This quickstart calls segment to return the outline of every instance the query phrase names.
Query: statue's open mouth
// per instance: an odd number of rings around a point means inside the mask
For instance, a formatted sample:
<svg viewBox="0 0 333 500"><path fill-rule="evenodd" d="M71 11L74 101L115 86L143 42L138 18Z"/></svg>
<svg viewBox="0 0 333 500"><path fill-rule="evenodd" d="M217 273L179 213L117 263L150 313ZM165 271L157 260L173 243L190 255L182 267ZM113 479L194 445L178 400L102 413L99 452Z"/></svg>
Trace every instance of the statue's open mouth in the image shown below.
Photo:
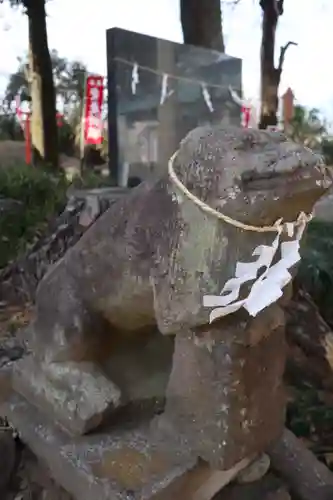
<svg viewBox="0 0 333 500"><path fill-rule="evenodd" d="M289 172L283 171L279 171L276 169L270 169L265 172L261 172L251 171L243 173L241 179L244 190L253 191L271 190L283 187L285 188L288 184L296 184L300 187L311 190L320 189L326 190L332 185L333 177L331 169L323 164L316 164L318 165L306 166L298 166Z"/></svg>

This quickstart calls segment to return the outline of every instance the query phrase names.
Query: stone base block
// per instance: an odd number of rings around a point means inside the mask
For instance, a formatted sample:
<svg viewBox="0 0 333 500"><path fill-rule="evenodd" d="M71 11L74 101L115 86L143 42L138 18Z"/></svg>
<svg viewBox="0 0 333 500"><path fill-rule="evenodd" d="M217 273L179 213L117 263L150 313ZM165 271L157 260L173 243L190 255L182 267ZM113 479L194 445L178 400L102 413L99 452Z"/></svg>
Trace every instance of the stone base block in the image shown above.
<svg viewBox="0 0 333 500"><path fill-rule="evenodd" d="M138 416L137 412L131 416L121 419L122 424L91 435L73 438L59 429L38 410L19 395L13 394L5 404L4 409L9 420L17 429L22 439L48 468L56 481L78 500L90 500L94 498L101 500L117 499L122 500L185 500L211 500L218 491L235 477L237 473L248 465L248 461L244 460L229 471L215 471L203 462L199 462L191 456L188 450L175 447L172 442L160 446L151 433L149 423L150 419Z"/></svg>
<svg viewBox="0 0 333 500"><path fill-rule="evenodd" d="M41 369L40 362L31 355L25 357L16 363L13 370L12 383L15 390L53 419L68 432L74 435L81 435L99 426L120 404L120 392L116 385L109 380L89 363L68 363L59 369L65 372L64 380L55 381L49 378L47 373Z"/></svg>

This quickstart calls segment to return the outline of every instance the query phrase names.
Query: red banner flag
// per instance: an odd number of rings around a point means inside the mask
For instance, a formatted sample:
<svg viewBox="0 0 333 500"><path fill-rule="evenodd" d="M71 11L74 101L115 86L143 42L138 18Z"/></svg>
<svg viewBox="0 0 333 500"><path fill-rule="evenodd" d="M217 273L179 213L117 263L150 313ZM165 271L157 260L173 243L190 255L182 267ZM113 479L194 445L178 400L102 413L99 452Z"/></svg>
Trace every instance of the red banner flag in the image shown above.
<svg viewBox="0 0 333 500"><path fill-rule="evenodd" d="M102 105L103 107L104 80L104 76L95 75L91 75L86 78L85 101L85 105L83 121L84 132L83 136L84 140L84 144L101 144L103 136Z"/></svg>

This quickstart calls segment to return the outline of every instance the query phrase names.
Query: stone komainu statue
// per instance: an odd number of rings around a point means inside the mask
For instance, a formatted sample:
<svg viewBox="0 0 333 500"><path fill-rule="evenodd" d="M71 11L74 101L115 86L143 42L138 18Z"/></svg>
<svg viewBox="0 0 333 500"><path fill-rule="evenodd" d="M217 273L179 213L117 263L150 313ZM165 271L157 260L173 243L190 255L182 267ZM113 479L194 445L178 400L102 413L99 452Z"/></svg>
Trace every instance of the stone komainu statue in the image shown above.
<svg viewBox="0 0 333 500"><path fill-rule="evenodd" d="M196 128L183 140L165 175L158 180L144 182L110 208L44 277L37 291L36 321L31 325L31 354L17 364L14 375L14 385L19 392L72 434L81 435L98 428L116 409L158 399L163 406L162 415L154 420L156 433L168 433L195 456L205 460L215 469L228 469L243 459L261 453L280 433L284 424L284 397L282 383L285 357L284 318L281 305L289 288L284 286L284 296L270 303L252 314L243 306L258 277L245 280L229 305L241 300L243 305L226 314L225 308L211 324L212 307L204 307L204 296L219 296L225 284L236 276L239 263L252 262L254 249L274 248L274 259L281 259L282 243L294 240L293 233L298 228L282 223L296 221L301 212L310 213L315 203L332 181L320 158L308 149L290 142L281 133L217 126ZM286 268L279 278L288 282L288 272Z"/></svg>

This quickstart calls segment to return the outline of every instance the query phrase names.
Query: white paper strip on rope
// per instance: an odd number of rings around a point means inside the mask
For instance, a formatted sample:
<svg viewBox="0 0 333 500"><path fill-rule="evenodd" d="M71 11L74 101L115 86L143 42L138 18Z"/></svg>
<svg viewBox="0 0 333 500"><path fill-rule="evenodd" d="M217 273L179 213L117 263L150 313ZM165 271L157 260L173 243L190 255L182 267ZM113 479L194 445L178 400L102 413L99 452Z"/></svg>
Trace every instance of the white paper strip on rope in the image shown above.
<svg viewBox="0 0 333 500"><path fill-rule="evenodd" d="M235 90L229 85L229 90L231 97L235 103L241 107L242 111L242 126L250 128L258 128L258 117L257 106L253 99L249 99L241 98Z"/></svg>
<svg viewBox="0 0 333 500"><path fill-rule="evenodd" d="M136 62L133 66L132 73L132 83L131 81L132 94L136 94L136 89L139 82L139 67L137 63Z"/></svg>
<svg viewBox="0 0 333 500"><path fill-rule="evenodd" d="M241 107L245 105L244 99L241 99L237 92L230 86L229 87L229 91L232 98L234 102L240 106Z"/></svg>
<svg viewBox="0 0 333 500"><path fill-rule="evenodd" d="M285 228L290 237L295 235L295 239L290 241L280 243L280 239L281 231L279 231L271 246L267 245L261 245L255 248L252 255L258 257L256 261L252 262L237 262L235 272L235 277L227 281L222 290L220 295L205 295L203 298L203 306L213 308L209 317L210 322L230 314L242 308L246 309L251 316L255 316L266 307L275 302L284 294L282 290L292 279L289 269L297 263L300 259L299 251L301 239L308 219L305 214L301 214L298 220L294 223L288 223ZM247 298L242 300L238 300L241 286L246 283L255 279ZM281 259L272 266L272 261L278 250L280 250ZM261 276L257 277L258 272L263 266L265 269Z"/></svg>
<svg viewBox="0 0 333 500"><path fill-rule="evenodd" d="M160 101L160 105L163 105L168 96L168 75L166 74L164 74L162 78L161 92Z"/></svg>
<svg viewBox="0 0 333 500"><path fill-rule="evenodd" d="M206 85L207 84L202 83L201 85L202 93L203 97L208 108L210 112L214 112L214 108L212 102L210 94Z"/></svg>

